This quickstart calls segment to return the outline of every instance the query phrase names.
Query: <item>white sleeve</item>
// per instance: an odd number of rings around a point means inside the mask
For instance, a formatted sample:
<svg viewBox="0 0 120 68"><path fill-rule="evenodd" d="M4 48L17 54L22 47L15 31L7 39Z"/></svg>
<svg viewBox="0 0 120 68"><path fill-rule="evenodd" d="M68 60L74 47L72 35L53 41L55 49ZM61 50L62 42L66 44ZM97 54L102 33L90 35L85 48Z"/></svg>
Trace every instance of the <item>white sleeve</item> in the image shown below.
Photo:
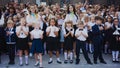
<svg viewBox="0 0 120 68"><path fill-rule="evenodd" d="M55 31L59 31L59 27L58 29L57 26Z"/></svg>
<svg viewBox="0 0 120 68"><path fill-rule="evenodd" d="M75 36L78 35L78 28L75 32Z"/></svg>
<svg viewBox="0 0 120 68"><path fill-rule="evenodd" d="M26 17L26 21L27 23L31 23L30 19L30 15L27 15Z"/></svg>
<svg viewBox="0 0 120 68"><path fill-rule="evenodd" d="M20 31L19 27L16 27L16 33Z"/></svg>
<svg viewBox="0 0 120 68"><path fill-rule="evenodd" d="M3 14L0 21L0 25L4 25L4 16Z"/></svg>
<svg viewBox="0 0 120 68"><path fill-rule="evenodd" d="M26 26L26 31L29 32L29 28L27 27Z"/></svg>
<svg viewBox="0 0 120 68"><path fill-rule="evenodd" d="M47 27L46 32L49 32L49 27Z"/></svg>
<svg viewBox="0 0 120 68"><path fill-rule="evenodd" d="M64 27L63 32L63 34L66 35L66 31Z"/></svg>
<svg viewBox="0 0 120 68"><path fill-rule="evenodd" d="M84 34L87 36L88 36L87 30L84 30L83 33Z"/></svg>

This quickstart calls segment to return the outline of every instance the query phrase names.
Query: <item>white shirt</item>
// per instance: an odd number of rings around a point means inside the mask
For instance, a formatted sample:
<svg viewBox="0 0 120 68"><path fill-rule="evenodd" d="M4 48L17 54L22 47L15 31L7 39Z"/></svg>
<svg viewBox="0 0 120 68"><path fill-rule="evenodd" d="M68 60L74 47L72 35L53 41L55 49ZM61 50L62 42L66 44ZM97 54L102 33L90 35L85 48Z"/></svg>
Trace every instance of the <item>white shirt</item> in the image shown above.
<svg viewBox="0 0 120 68"><path fill-rule="evenodd" d="M108 22L105 22L105 26L107 26L107 28L112 27L112 24Z"/></svg>
<svg viewBox="0 0 120 68"><path fill-rule="evenodd" d="M67 21L72 21L74 26L75 25L77 24L77 18L75 14L74 15L73 17L71 14L67 14L65 19L65 23Z"/></svg>
<svg viewBox="0 0 120 68"><path fill-rule="evenodd" d="M75 33L75 36L80 36L76 38L81 41L86 41L86 37L85 37L82 35L80 35L81 32L86 35L88 36L87 30L86 29L80 30L78 29L80 28L78 28Z"/></svg>
<svg viewBox="0 0 120 68"><path fill-rule="evenodd" d="M37 39L41 38L44 32L42 30L38 29L35 29L30 32L30 34L34 37L32 38Z"/></svg>
<svg viewBox="0 0 120 68"><path fill-rule="evenodd" d="M2 15L0 21L0 26L4 25L4 15Z"/></svg>
<svg viewBox="0 0 120 68"><path fill-rule="evenodd" d="M16 33L20 31L20 33L18 37L19 38L26 38L28 36L22 31L21 30L21 26L17 26L19 27L16 27ZM29 28L25 26L23 26L23 30L27 32L29 32Z"/></svg>
<svg viewBox="0 0 120 68"><path fill-rule="evenodd" d="M63 19L59 19L58 21L58 25L62 25L64 22L64 20Z"/></svg>
<svg viewBox="0 0 120 68"><path fill-rule="evenodd" d="M32 24L37 23L42 24L40 23L44 21L41 20L41 16L37 14L34 16L33 16L29 14L29 15L26 16L26 21L27 23L31 23Z"/></svg>
<svg viewBox="0 0 120 68"><path fill-rule="evenodd" d="M46 32L50 32L49 37L56 37L56 34L55 36L54 32L58 32L59 30L59 28L55 26L49 26L48 28L47 26Z"/></svg>
<svg viewBox="0 0 120 68"><path fill-rule="evenodd" d="M72 28L67 28L65 29L63 29L63 34L66 35L66 30L66 29L71 32L73 35L74 33L74 29ZM71 31L71 29L72 29L72 30Z"/></svg>

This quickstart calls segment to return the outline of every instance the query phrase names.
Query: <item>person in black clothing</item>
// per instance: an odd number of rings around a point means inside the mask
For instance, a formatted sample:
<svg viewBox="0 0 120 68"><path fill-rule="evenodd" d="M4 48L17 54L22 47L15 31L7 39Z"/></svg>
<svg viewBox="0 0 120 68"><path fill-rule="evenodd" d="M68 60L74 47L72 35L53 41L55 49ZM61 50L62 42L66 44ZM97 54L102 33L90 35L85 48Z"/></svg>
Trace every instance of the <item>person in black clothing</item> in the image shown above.
<svg viewBox="0 0 120 68"><path fill-rule="evenodd" d="M9 63L7 63L11 65L15 64L15 50L16 38L16 34L14 26L14 22L12 20L8 20L6 30L5 28L6 34L6 43L8 48L9 56Z"/></svg>
<svg viewBox="0 0 120 68"><path fill-rule="evenodd" d="M102 34L104 29L102 25L101 26L103 19L101 17L97 16L95 18L96 23L92 28L93 39L94 51L93 57L94 59L94 63L97 64L97 58L99 58L100 62L106 64L106 63L103 58L102 53L102 44L103 38Z"/></svg>
<svg viewBox="0 0 120 68"><path fill-rule="evenodd" d="M110 41L110 48L112 51L112 61L115 62L119 62L118 55L119 57L120 44L120 30L119 21L116 17L113 21L113 24L112 29L110 35L111 33L110 39L109 37Z"/></svg>
<svg viewBox="0 0 120 68"><path fill-rule="evenodd" d="M69 21L65 23L65 29L63 30L64 36L65 37L64 40L64 55L65 59L64 63L68 63L68 58L70 55L70 63L73 63L73 51L72 53L73 47L73 41L74 31L72 21Z"/></svg>

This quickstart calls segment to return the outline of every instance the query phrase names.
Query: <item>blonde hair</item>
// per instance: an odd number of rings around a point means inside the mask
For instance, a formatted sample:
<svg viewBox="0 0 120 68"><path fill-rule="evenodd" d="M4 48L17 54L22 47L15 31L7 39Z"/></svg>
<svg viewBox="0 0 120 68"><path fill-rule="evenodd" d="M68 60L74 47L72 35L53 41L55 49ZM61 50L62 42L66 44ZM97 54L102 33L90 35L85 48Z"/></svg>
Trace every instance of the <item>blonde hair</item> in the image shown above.
<svg viewBox="0 0 120 68"><path fill-rule="evenodd" d="M7 24L14 24L13 20L9 20L8 19Z"/></svg>
<svg viewBox="0 0 120 68"><path fill-rule="evenodd" d="M67 27L67 24L71 24L71 27L73 27L73 22L71 21L66 21L65 23L65 27Z"/></svg>

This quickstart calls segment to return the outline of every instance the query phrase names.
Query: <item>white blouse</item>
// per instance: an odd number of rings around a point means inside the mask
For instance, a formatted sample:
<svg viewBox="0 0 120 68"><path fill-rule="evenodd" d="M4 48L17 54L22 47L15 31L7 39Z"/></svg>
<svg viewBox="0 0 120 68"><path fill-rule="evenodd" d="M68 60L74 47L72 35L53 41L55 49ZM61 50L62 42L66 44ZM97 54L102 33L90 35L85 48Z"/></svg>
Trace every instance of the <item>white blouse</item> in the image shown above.
<svg viewBox="0 0 120 68"><path fill-rule="evenodd" d="M35 29L30 32L30 34L34 37L32 38L37 39L42 38L42 36L44 32L42 30L38 29Z"/></svg>
<svg viewBox="0 0 120 68"><path fill-rule="evenodd" d="M19 27L16 27L16 33L20 32L19 36L17 37L20 38L26 38L27 36L23 31L24 31L29 32L29 28L25 26L22 27L23 30L22 32L21 30L21 26L17 26Z"/></svg>
<svg viewBox="0 0 120 68"><path fill-rule="evenodd" d="M81 32L86 35L88 36L87 30L85 29L81 30L78 28L75 33L75 36L80 36L76 38L81 41L86 41L86 37L85 37L82 35L80 35Z"/></svg>
<svg viewBox="0 0 120 68"><path fill-rule="evenodd" d="M59 30L59 28L55 26L49 26L48 28L47 26L46 32L50 32L49 37L56 37L55 33L53 32L58 32Z"/></svg>
<svg viewBox="0 0 120 68"><path fill-rule="evenodd" d="M4 15L2 15L0 21L0 26L4 25Z"/></svg>

